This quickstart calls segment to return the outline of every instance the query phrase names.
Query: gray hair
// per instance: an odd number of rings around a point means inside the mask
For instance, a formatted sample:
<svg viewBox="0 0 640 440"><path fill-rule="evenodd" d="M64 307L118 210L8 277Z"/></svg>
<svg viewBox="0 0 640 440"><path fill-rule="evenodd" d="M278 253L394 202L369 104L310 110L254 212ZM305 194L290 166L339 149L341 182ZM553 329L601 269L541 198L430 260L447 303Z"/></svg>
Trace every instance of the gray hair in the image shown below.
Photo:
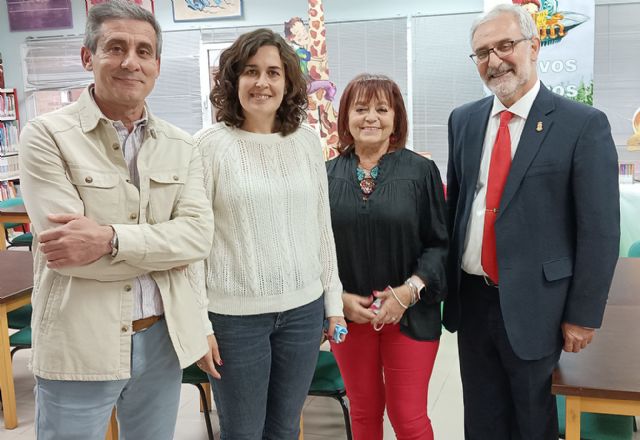
<svg viewBox="0 0 640 440"><path fill-rule="evenodd" d="M143 21L149 23L154 29L156 36L156 58L159 60L162 48L162 34L160 26L152 13L128 0L111 0L100 4L90 9L88 15L86 25L83 45L89 49L91 53L95 54L97 49L97 44L102 32L101 28L103 23L109 20L120 19L129 19Z"/></svg>
<svg viewBox="0 0 640 440"><path fill-rule="evenodd" d="M530 13L525 10L522 6L513 4L499 4L486 13L482 14L475 19L471 26L470 35L470 43L472 44L474 35L478 27L483 24L494 19L503 14L510 14L517 19L523 38L531 39L539 35L537 27Z"/></svg>

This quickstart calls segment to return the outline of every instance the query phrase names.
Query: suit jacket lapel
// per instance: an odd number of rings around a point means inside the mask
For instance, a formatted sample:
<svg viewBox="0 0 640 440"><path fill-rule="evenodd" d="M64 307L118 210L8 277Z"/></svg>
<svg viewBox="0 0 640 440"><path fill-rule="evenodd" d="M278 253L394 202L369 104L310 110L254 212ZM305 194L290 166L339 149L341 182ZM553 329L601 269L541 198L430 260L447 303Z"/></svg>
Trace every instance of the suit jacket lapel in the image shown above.
<svg viewBox="0 0 640 440"><path fill-rule="evenodd" d="M481 162L484 139L492 107L493 99L492 96L481 101L477 109L470 114L466 128L462 157L463 176L465 181L461 184L461 191L465 192L459 196L465 201L464 211L464 224L466 225L471 207L475 194Z"/></svg>
<svg viewBox="0 0 640 440"><path fill-rule="evenodd" d="M507 207L522 181L527 170L540 148L542 143L554 121L547 115L554 110L553 93L546 89L542 83L540 90L533 104L528 116L514 157L512 163L501 200L498 218ZM542 129L538 132L537 128L541 125Z"/></svg>

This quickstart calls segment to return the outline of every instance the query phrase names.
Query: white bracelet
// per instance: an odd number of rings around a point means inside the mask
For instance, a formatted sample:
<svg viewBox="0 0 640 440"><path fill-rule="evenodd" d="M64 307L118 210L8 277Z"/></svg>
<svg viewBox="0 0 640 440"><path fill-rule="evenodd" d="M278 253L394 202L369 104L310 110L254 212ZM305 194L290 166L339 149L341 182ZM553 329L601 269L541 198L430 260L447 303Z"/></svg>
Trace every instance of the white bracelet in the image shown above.
<svg viewBox="0 0 640 440"><path fill-rule="evenodd" d="M420 298L418 286L410 279L412 278L409 278L403 283L409 287L412 293L412 301L410 305L411 306L415 305L418 301Z"/></svg>
<svg viewBox="0 0 640 440"><path fill-rule="evenodd" d="M387 285L387 289L389 289L396 300L404 309L408 309L408 306L402 303L396 293L394 289L389 285L388 287Z"/></svg>

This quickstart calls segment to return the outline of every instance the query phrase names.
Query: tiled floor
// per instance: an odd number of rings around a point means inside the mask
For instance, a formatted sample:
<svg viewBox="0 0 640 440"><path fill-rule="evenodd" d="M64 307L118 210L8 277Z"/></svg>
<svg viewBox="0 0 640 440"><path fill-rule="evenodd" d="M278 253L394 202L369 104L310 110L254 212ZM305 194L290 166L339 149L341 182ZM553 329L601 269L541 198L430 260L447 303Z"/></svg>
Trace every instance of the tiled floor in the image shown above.
<svg viewBox="0 0 640 440"><path fill-rule="evenodd" d="M436 440L463 440L461 386L458 365L456 339L454 335L444 333L430 386L428 410L433 424ZM2 417L0 412L0 440L35 440L33 425L34 417L33 387L34 381L26 366L29 354L26 349L17 353L14 360L14 372L18 407L19 427L10 431L4 430ZM342 414L339 403L331 398L313 397L307 400L304 411L304 440L346 440ZM177 428L175 436L175 440L205 440L207 436L203 417L199 410L199 397L196 387L183 384ZM385 420L385 439L395 439L391 425ZM214 411L212 415L214 430L218 434L218 426ZM640 440L640 435L636 433L634 440Z"/></svg>

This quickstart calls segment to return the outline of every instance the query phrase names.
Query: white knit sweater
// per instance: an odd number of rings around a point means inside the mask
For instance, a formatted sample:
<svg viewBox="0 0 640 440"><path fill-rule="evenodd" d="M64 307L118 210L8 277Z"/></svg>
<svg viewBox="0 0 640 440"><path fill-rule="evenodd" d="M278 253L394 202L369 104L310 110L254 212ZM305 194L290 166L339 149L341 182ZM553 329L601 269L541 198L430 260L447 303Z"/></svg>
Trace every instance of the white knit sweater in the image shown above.
<svg viewBox="0 0 640 440"><path fill-rule="evenodd" d="M342 316L342 285L339 281L328 199L326 170L318 136L311 127L304 125L295 132L285 137L278 134L256 134L219 123L196 134L195 139L203 157L207 193L213 207L215 226L212 250L209 258L205 261L206 287L210 312L232 315L246 315L286 311L309 303L324 294L325 316Z"/></svg>

